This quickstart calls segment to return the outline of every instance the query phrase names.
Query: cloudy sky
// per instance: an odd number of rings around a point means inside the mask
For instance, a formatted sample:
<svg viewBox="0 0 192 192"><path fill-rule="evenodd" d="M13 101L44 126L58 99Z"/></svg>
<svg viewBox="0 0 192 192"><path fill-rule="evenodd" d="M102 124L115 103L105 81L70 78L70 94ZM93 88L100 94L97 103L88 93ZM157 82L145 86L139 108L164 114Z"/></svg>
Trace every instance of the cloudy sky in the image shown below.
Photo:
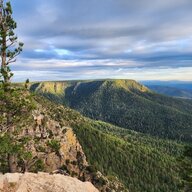
<svg viewBox="0 0 192 192"><path fill-rule="evenodd" d="M18 24L17 32L19 39L25 43L24 50L17 60L17 63L11 65L15 75L15 81L23 81L28 77L32 80L53 80L76 79L118 78L124 78L140 80L175 80L192 81L192 0L90 0L34 0L30 1L22 0L11 0L14 12L14 17Z"/></svg>

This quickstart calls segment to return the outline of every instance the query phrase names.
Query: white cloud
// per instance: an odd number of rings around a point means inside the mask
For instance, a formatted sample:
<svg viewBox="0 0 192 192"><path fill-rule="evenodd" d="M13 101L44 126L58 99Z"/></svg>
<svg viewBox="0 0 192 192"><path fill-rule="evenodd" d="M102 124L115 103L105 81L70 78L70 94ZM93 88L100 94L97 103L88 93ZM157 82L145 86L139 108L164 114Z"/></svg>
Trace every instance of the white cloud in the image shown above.
<svg viewBox="0 0 192 192"><path fill-rule="evenodd" d="M128 76L134 79L146 78L155 79L177 79L183 80L191 78L192 54L192 14L191 10L192 4L192 0L157 0L153 2L150 0L134 1L130 0L106 0L100 1L96 0L88 1L80 0L76 1L72 0L35 0L31 1L21 0L19 1L13 0L13 6L15 17L18 23L18 36L25 44L24 51L17 63L12 65L15 71L29 71L28 75L35 78L39 78L42 74L42 79L51 78L63 77L59 71L66 70L65 77L69 78L89 78L95 75L98 79L99 75L103 78L116 77L122 78ZM51 74L51 70L57 70L53 74L46 78L46 72ZM23 79L22 73L15 72L19 78ZM39 71L39 75L34 72L30 70Z"/></svg>

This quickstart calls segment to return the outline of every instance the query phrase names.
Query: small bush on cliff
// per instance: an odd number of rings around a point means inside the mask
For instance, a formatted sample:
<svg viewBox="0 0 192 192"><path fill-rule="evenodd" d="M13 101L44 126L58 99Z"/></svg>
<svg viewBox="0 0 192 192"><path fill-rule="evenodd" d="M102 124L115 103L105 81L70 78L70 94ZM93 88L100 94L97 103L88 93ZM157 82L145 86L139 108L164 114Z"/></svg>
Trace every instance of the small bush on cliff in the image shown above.
<svg viewBox="0 0 192 192"><path fill-rule="evenodd" d="M58 153L60 148L60 144L59 141L52 139L54 140L49 141L47 144L52 150L54 152Z"/></svg>

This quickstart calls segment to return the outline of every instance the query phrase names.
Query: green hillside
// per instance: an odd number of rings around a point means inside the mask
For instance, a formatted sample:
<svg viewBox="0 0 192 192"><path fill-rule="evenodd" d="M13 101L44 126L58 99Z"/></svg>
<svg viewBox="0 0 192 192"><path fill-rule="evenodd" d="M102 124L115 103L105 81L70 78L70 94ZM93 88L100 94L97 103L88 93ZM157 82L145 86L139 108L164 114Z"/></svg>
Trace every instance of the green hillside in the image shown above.
<svg viewBox="0 0 192 192"><path fill-rule="evenodd" d="M58 121L63 125L72 126L81 144L89 162L92 166L91 170L97 169L109 177L118 177L126 186L130 192L141 192L145 191L152 192L179 192L182 185L180 174L180 162L179 160L183 152L183 145L172 141L168 141L146 136L142 134L117 127L110 124L99 121L95 121L84 117L79 113L71 109L65 107L61 105L57 105L45 99L38 97L36 97L37 102L41 103L45 107L52 118Z"/></svg>
<svg viewBox="0 0 192 192"><path fill-rule="evenodd" d="M145 133L163 138L182 140L192 142L192 101L172 98L157 94L146 87L132 80L101 80L99 81L83 81L49 82L36 83L32 84L30 88L31 90L41 94L46 97L55 102L67 105L72 108L93 119L109 122L115 125L137 131L143 133Z"/></svg>

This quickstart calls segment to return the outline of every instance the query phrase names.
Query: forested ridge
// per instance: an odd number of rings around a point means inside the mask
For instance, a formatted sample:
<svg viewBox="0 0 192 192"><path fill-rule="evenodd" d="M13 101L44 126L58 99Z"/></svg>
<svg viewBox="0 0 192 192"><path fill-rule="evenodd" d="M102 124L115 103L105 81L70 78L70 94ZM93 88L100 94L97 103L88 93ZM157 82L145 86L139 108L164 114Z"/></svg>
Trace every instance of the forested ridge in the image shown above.
<svg viewBox="0 0 192 192"><path fill-rule="evenodd" d="M191 142L192 126L192 100L177 99L157 94L146 87L132 80L101 80L99 81L77 81L55 82L49 82L35 83L30 86L31 90L42 95L55 102L66 105L77 110L83 114L93 119L105 121L121 127L155 136L162 138L166 138Z"/></svg>
<svg viewBox="0 0 192 192"><path fill-rule="evenodd" d="M190 175L191 171L191 159L186 154L186 143L181 142L191 142L192 112L192 104L191 100L178 99L157 94L146 87L132 80L100 80L96 81L74 81L31 83L30 90L44 96L53 102L58 103L63 105L63 109L67 109L65 106L71 107L80 112L78 113L70 109L70 112L65 113L61 112L57 117L64 120L66 118L69 120L77 135L88 159L93 168L99 170L110 177L118 177L131 192L148 191L153 192L163 191L167 192L189 190L191 185ZM84 118L80 113L85 115L92 119ZM50 108L56 109L54 106ZM70 114L69 118L66 114Z"/></svg>

